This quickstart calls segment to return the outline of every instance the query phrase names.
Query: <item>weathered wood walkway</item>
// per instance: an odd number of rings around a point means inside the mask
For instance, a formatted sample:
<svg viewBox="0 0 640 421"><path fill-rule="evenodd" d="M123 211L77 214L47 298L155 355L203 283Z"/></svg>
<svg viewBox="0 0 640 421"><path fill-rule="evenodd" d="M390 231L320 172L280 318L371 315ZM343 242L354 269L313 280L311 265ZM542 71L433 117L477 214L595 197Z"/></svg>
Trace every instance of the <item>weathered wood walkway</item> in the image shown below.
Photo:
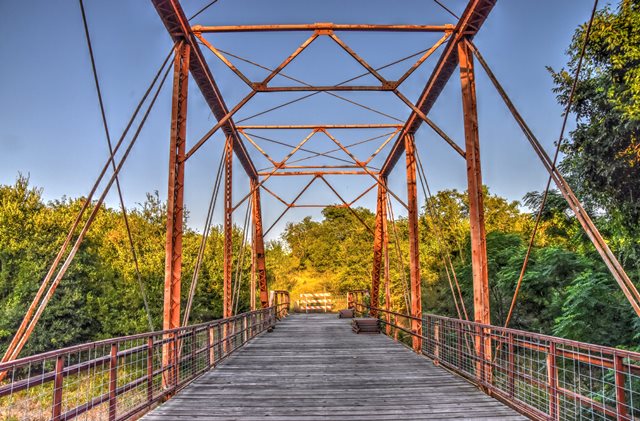
<svg viewBox="0 0 640 421"><path fill-rule="evenodd" d="M273 333L266 333L255 339L217 367L194 382L173 398L142 418L147 421L166 420L267 420L279 421L338 420L450 420L454 419L525 420L521 415L478 390L474 386L442 369L383 335L352 334L349 320L339 319L333 314L295 314L278 323Z"/></svg>

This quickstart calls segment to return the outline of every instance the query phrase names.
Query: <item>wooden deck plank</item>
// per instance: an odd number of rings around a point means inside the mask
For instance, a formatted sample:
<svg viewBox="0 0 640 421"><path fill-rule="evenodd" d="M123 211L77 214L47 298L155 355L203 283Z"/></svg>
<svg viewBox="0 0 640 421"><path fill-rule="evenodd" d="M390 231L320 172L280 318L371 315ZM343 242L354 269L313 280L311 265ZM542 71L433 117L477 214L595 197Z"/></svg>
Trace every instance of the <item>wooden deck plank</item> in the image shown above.
<svg viewBox="0 0 640 421"><path fill-rule="evenodd" d="M478 420L523 420L527 419L510 408L486 395L469 383L434 365L429 361L381 334L353 334L349 320L326 314L295 314L278 323L274 332L262 334L211 371L205 374L168 401L142 418L147 421L182 420L193 419L209 421L227 420L248 421L268 419L272 421L351 420L450 420L455 419Z"/></svg>

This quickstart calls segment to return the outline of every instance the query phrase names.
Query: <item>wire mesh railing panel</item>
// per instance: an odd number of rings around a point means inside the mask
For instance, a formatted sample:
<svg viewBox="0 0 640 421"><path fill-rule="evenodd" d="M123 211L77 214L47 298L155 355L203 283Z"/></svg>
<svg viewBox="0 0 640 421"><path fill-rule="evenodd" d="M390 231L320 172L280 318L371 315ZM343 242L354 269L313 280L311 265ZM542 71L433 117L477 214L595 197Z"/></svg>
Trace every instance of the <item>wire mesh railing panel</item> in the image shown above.
<svg viewBox="0 0 640 421"><path fill-rule="evenodd" d="M415 317L380 309L373 309L378 315L384 333L398 341L410 346L412 337L418 337L422 342L421 352L436 364L441 365L472 381L489 393L534 419L569 421L574 420L632 420L640 417L640 353L595 345L511 329L498 327L434 315L424 315L420 321L422 335L412 331L410 326ZM369 314L371 308L361 304L355 304L360 314Z"/></svg>
<svg viewBox="0 0 640 421"><path fill-rule="evenodd" d="M428 315L423 317L423 353L442 365L474 381L495 396L505 401L533 418L540 419L567 420L585 419L592 420L632 420L640 413L640 403L638 399L640 391L638 353L604 347L511 329L507 329L437 316Z"/></svg>
<svg viewBox="0 0 640 421"><path fill-rule="evenodd" d="M146 412L166 396L170 396L276 322L276 307L270 307L207 323L175 329L111 339L67 348L0 364L0 373L5 373L5 378L0 383L0 420L126 420Z"/></svg>

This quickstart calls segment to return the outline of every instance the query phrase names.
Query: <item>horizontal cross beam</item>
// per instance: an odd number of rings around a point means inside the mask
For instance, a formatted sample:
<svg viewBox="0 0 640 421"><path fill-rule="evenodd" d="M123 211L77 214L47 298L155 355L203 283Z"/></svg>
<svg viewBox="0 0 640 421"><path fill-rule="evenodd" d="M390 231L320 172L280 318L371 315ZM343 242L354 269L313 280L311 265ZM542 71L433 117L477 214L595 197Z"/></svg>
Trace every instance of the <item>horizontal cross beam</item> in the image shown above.
<svg viewBox="0 0 640 421"><path fill-rule="evenodd" d="M327 22L325 23L299 24L278 24L256 25L238 25L210 26L196 25L191 28L193 32L204 33L239 32L261 32L284 31L380 31L403 32L444 32L454 30L454 25L450 24L438 25L417 25L393 24L389 25L379 24L336 24Z"/></svg>
<svg viewBox="0 0 640 421"><path fill-rule="evenodd" d="M236 127L240 130L269 129L305 129L309 130L318 129L366 129L389 128L402 128L403 126L399 124L302 124L300 125L240 125Z"/></svg>

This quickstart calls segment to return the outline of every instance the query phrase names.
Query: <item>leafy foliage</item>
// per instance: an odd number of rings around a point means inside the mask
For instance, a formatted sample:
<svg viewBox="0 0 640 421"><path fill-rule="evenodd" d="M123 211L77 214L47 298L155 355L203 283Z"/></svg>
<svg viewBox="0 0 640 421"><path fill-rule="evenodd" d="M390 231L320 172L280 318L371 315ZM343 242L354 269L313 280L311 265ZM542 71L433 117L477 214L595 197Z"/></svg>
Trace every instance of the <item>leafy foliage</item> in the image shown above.
<svg viewBox="0 0 640 421"><path fill-rule="evenodd" d="M86 341L147 331L149 328L127 236L120 211L102 207L79 251L42 316L22 354L27 355ZM20 175L14 185L0 186L0 351L5 348L16 329L81 206L84 199L71 200L66 198L45 204L42 199L41 190L29 186L29 179ZM164 274L166 205L160 201L157 194L147 196L145 203L129 212L130 223L138 255L141 275L147 295L155 328L162 328L162 319ZM222 312L222 235L218 226L210 233L191 316L191 322L195 323L220 317ZM183 239L183 278L182 295L185 302L201 237L199 233L187 229ZM245 257L242 275L243 286L238 311L248 310L250 267L250 259ZM238 259L242 238L241 230L234 229L234 258Z"/></svg>
<svg viewBox="0 0 640 421"><path fill-rule="evenodd" d="M578 193L592 208L604 212L613 242L620 247L621 257L628 268L640 275L640 157L640 3L636 0L622 0L617 10L607 7L597 13L585 54L583 67L571 107L579 124L564 144L563 151L566 155L561 167ZM577 29L568 51L569 61L567 69L552 71L559 102L566 106L577 65L581 46L584 42L586 27Z"/></svg>
<svg viewBox="0 0 640 421"><path fill-rule="evenodd" d="M640 63L640 1L622 0L617 10L607 7L597 13L571 109L578 124L561 146L564 156L559 166L633 279L640 278ZM637 348L640 323L560 194L551 190L543 210L541 223L510 326L589 342ZM120 211L103 207L25 350L25 355L83 341L147 330L146 319ZM320 222L308 218L288 224L280 240L267 245L267 268L270 287L298 293L326 291L344 295L347 290L368 288L371 280L373 212L363 208L353 209L359 218L343 207L327 207ZM0 350L8 343L84 199L64 199L44 204L40 190L29 185L29 179L20 175L13 186L0 186ZM420 215L420 256L424 311L459 317L452 298L458 280L464 304L472 318L473 296L467 193L447 189L430 198ZM523 211L523 205L534 211L541 206L542 192L531 192L524 197L523 204L492 195L485 188L484 195L492 322L503 325L519 278L535 215ZM155 325L161 325L166 207L155 193L129 214L139 256L140 268ZM223 235L217 226L210 233L191 319L196 322L221 316ZM389 241L391 305L394 310L408 311L408 232L406 219L389 220ZM586 30L578 27L568 51L568 68L551 72L560 104L567 104ZM183 242L183 299L187 293L201 234L187 229ZM248 308L249 259L245 259L239 312ZM234 250L239 251L243 233L237 229L233 233Z"/></svg>

